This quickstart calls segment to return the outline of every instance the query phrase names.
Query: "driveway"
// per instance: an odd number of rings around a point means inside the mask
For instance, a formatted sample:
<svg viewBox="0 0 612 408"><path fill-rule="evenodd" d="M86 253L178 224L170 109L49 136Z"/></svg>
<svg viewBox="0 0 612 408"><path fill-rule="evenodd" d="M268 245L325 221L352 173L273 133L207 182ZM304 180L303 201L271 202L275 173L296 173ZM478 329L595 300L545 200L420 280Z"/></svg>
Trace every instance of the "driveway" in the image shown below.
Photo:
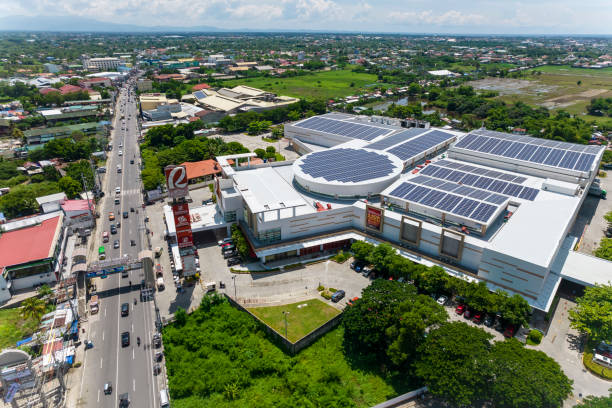
<svg viewBox="0 0 612 408"><path fill-rule="evenodd" d="M337 303L327 302L336 307L343 308L348 300L354 297L360 297L362 289L369 285L370 280L350 269L350 261L340 264L333 261L326 260L289 271L271 272L257 272L249 274L234 274L229 270L218 246L213 244L199 249L200 260L202 267L202 281L224 282L226 286L226 293L235 298L242 304L249 306L283 304L296 302L315 297L325 301L319 294L317 288L320 284L328 288L343 289L346 293L345 298ZM253 270L264 270L262 266L253 266Z"/></svg>
<svg viewBox="0 0 612 408"><path fill-rule="evenodd" d="M566 375L574 381L573 388L575 393L563 403L566 408L572 407L588 395L605 396L609 395L609 390L612 386L612 382L603 380L590 373L582 364L582 338L577 331L571 328L567 312L574 307L575 303L567 299L561 298L549 328L548 334L543 339L541 344L537 346L528 346L542 351L557 361Z"/></svg>

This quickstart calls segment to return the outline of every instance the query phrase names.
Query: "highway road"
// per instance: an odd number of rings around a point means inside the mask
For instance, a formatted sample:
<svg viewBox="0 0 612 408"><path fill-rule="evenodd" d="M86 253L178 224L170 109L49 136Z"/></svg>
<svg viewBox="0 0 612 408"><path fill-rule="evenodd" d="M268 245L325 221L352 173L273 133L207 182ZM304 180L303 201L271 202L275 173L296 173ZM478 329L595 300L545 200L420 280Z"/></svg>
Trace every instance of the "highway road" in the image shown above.
<svg viewBox="0 0 612 408"><path fill-rule="evenodd" d="M155 315L153 301L140 302L139 287L144 275L143 270L132 270L127 277L116 274L94 279L100 299L99 313L90 316L81 338L93 341L94 347L85 352L83 375L79 401L73 406L94 407L119 407L119 394L129 393L130 407L150 408L159 406L159 392L153 370L155 349L150 345L155 329ZM137 109L133 91L129 97L127 87L123 87L118 96L111 140L113 146L106 163L107 172L103 184L105 195L98 205L100 214L94 242L105 246L107 259L114 259L126 254L136 259L141 250L147 248L144 232L145 225L143 212L139 164ZM122 223L116 234L111 234L109 243L101 243L104 230L110 232L110 224ZM121 343L122 332L130 332L130 344L125 348ZM111 382L113 389L111 395L105 395L103 390L105 382ZM122 303L129 304L129 315L122 317L120 312ZM114 221L108 220L111 210L116 217ZM113 248L114 240L119 240L119 248ZM115 197L120 197L120 204L115 204ZM115 193L116 186L122 190L120 194ZM141 345L137 345L137 337L141 338ZM122 170L120 174L117 170L118 164ZM121 215L127 212L127 219ZM122 113L126 119L121 119ZM93 258L98 253L92 253Z"/></svg>

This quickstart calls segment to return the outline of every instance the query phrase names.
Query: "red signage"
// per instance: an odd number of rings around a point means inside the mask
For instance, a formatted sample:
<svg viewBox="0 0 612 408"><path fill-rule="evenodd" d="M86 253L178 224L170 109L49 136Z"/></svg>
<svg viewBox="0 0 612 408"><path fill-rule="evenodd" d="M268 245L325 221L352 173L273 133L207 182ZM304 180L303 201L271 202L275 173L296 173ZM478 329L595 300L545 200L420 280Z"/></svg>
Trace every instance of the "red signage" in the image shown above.
<svg viewBox="0 0 612 408"><path fill-rule="evenodd" d="M189 211L188 204L176 204L172 206L174 218L175 226L177 230L182 229L191 228Z"/></svg>
<svg viewBox="0 0 612 408"><path fill-rule="evenodd" d="M181 248L192 247L193 245L193 237L192 233L191 228L186 228L188 229L176 230L178 247Z"/></svg>
<svg viewBox="0 0 612 408"><path fill-rule="evenodd" d="M177 198L184 197L188 195L188 180L185 166L180 166L170 165L165 167L164 171L166 179L168 190L168 194L170 198Z"/></svg>
<svg viewBox="0 0 612 408"><path fill-rule="evenodd" d="M372 229L378 231L382 231L382 217L383 211L382 209L367 205L366 208L366 228Z"/></svg>

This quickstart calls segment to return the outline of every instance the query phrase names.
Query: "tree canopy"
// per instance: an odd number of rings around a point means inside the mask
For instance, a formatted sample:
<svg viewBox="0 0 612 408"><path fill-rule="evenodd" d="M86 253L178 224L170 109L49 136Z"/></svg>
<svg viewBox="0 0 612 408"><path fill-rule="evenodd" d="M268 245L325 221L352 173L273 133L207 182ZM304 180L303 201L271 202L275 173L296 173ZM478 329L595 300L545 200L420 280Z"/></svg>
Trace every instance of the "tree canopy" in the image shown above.
<svg viewBox="0 0 612 408"><path fill-rule="evenodd" d="M608 341L612 338L612 286L609 282L608 284L597 284L594 286L585 288L583 296L576 299L576 307L569 311L571 326L580 332L588 335L591 341L597 343L603 340Z"/></svg>

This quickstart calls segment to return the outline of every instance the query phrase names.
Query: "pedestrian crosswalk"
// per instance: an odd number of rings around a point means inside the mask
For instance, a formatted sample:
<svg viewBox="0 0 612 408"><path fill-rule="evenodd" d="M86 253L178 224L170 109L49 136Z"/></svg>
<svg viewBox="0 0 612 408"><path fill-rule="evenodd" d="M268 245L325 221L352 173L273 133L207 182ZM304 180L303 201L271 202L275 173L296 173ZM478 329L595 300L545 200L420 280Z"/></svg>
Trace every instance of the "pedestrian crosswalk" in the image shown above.
<svg viewBox="0 0 612 408"><path fill-rule="evenodd" d="M121 192L121 196L131 195L135 195L140 194L140 190L136 188L137 189L132 189L122 190Z"/></svg>

